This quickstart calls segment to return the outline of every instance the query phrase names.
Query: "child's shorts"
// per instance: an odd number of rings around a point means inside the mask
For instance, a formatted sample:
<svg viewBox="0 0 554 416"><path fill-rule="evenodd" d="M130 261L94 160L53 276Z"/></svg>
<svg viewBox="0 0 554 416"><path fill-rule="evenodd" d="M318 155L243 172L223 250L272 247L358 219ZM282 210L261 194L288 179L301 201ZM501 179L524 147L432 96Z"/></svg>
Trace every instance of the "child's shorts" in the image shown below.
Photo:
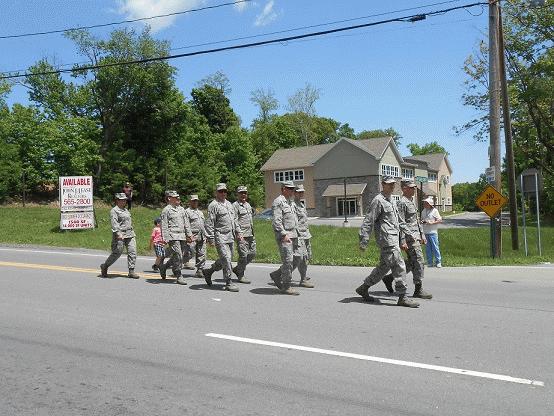
<svg viewBox="0 0 554 416"><path fill-rule="evenodd" d="M154 247L155 253L157 257L165 257L165 250L164 245L159 245L155 244Z"/></svg>

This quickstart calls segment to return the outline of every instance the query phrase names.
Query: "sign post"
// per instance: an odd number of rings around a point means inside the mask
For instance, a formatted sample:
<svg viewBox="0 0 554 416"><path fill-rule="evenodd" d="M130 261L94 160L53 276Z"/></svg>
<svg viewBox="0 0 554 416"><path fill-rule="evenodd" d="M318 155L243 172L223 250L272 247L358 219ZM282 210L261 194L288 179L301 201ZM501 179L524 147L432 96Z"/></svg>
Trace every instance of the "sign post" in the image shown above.
<svg viewBox="0 0 554 416"><path fill-rule="evenodd" d="M93 181L92 176L72 176L68 177L59 177L59 184L60 222L60 230L89 229L96 227L93 200Z"/></svg>
<svg viewBox="0 0 554 416"><path fill-rule="evenodd" d="M507 203L507 199L491 185L487 185L484 191L479 196L476 201L476 205L491 218L491 257L495 258L495 253L501 253L501 247L497 252L495 244L495 239L493 235L494 227L494 221L499 220L495 217L500 213L503 206Z"/></svg>
<svg viewBox="0 0 554 416"><path fill-rule="evenodd" d="M541 232L540 229L540 212L539 193L542 188L542 177L540 171L534 168L530 168L523 171L520 176L520 189L522 196L522 210L524 233L526 256L528 253L527 239L526 230L524 200L526 196L528 197L535 196L535 204L537 220L537 247L539 256L542 256Z"/></svg>
<svg viewBox="0 0 554 416"><path fill-rule="evenodd" d="M419 212L421 214L423 208L422 204L423 196L423 189L422 191L423 183L428 183L428 177L420 176L416 176L415 178L415 182L419 182L420 186L418 198L418 202Z"/></svg>

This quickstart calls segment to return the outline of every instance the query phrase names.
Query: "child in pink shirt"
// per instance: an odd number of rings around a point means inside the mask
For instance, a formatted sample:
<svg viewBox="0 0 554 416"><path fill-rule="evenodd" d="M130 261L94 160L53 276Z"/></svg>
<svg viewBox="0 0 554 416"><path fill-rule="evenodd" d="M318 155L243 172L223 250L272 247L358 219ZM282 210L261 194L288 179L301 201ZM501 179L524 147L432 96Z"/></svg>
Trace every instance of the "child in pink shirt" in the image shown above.
<svg viewBox="0 0 554 416"><path fill-rule="evenodd" d="M156 258L155 263L151 266L154 271L159 271L159 266L163 261L165 257L165 246L166 242L162 240L161 229L161 218L154 219L154 227L152 231L151 236L149 247L150 251L154 247Z"/></svg>

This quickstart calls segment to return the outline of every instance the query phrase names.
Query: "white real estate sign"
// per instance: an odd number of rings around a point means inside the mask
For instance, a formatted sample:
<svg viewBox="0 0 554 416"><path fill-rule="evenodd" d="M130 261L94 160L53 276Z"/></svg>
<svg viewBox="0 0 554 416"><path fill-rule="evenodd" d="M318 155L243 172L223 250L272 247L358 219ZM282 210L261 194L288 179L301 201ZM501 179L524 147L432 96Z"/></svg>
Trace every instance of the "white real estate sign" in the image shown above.
<svg viewBox="0 0 554 416"><path fill-rule="evenodd" d="M59 196L61 216L60 219L60 229L86 229L95 227L93 199L93 181L92 176L69 176L69 177L59 177Z"/></svg>

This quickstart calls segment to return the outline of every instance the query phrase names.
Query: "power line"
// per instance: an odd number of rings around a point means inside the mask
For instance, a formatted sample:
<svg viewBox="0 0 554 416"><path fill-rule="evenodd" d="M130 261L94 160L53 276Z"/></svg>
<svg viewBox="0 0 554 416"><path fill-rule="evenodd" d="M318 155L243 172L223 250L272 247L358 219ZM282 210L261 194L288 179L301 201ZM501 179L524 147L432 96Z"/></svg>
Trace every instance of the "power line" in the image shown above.
<svg viewBox="0 0 554 416"><path fill-rule="evenodd" d="M251 39L292 32L319 27L328 26L341 23L362 20L370 18L400 13L402 12L416 10L429 7L460 2L462 0L448 0L429 4L379 13L358 17L345 19L310 25L303 26L277 31L261 33L261 34L238 37L220 40L170 48L170 51L184 50L199 47L208 46L232 42L235 41ZM58 68L85 64L88 62L81 62L77 63L65 64L58 65ZM27 69L19 69L17 70L1 71L0 75L24 71Z"/></svg>
<svg viewBox="0 0 554 416"><path fill-rule="evenodd" d="M416 18L418 19L445 14L449 12L489 4L482 2L477 2L447 9L389 19L380 21L354 25L321 31L262 41L223 47L203 50L179 54L128 61L110 63L106 64L92 65L63 70L58 70L3 76L0 79L9 79L33 76L85 71L110 67L155 62L185 57L189 57L225 51L235 50L291 41L300 39L304 39L363 28L397 22L409 22Z"/></svg>
<svg viewBox="0 0 554 416"><path fill-rule="evenodd" d="M113 22L84 26L53 30L49 31L35 32L11 35L0 35L0 39L20 38L25 37L36 36L60 33L86 29L90 29L97 28L120 25L130 23L174 16L218 8L253 1L251 0L237 0L235 1L209 6L199 8L189 9L182 11L159 15Z"/></svg>

